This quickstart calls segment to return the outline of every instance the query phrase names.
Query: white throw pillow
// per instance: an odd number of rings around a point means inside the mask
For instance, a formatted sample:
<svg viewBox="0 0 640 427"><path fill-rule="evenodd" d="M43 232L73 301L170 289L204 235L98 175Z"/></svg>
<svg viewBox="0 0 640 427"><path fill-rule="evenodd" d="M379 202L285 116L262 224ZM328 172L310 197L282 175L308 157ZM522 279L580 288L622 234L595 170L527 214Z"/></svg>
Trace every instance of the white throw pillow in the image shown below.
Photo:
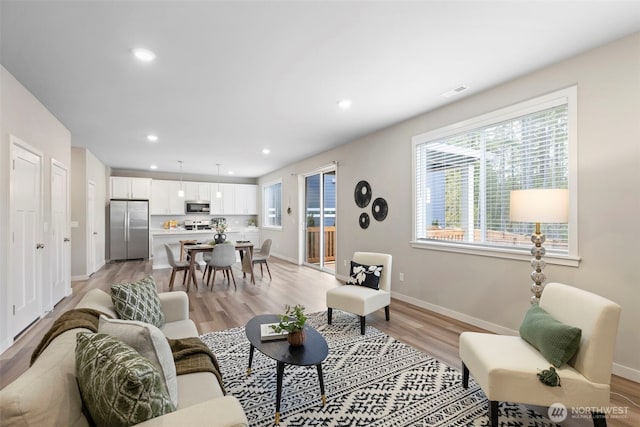
<svg viewBox="0 0 640 427"><path fill-rule="evenodd" d="M164 334L155 326L148 323L133 320L111 319L104 316L100 316L98 332L110 335L117 338L134 349L143 356L150 360L160 371L163 375L166 386L172 403L177 407L178 403L178 388L176 370L172 352L168 342Z"/></svg>

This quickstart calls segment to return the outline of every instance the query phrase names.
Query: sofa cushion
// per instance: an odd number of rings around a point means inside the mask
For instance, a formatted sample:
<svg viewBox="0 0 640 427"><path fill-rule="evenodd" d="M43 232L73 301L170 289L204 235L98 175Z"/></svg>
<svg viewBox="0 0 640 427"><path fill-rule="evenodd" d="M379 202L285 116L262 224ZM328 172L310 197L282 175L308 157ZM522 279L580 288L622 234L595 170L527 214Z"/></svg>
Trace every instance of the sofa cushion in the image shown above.
<svg viewBox="0 0 640 427"><path fill-rule="evenodd" d="M121 319L130 320L135 320L152 324L157 327L161 327L164 323L164 316L154 280L151 276L147 277L136 282L130 283L122 283L116 284L111 287L111 297L117 313Z"/></svg>
<svg viewBox="0 0 640 427"><path fill-rule="evenodd" d="M143 356L149 359L159 370L162 375L170 397L173 404L177 407L178 403L178 390L176 370L172 352L168 342L164 334L156 327L150 324L131 320L111 319L101 316L98 329L98 333L104 333L115 337L131 347Z"/></svg>
<svg viewBox="0 0 640 427"><path fill-rule="evenodd" d="M571 359L575 354L579 348L581 339L581 329L566 325L558 321L538 305L534 304L528 310L520 327L520 336L526 341L533 346L551 363L557 368Z"/></svg>
<svg viewBox="0 0 640 427"><path fill-rule="evenodd" d="M351 270L350 277L346 283L349 284L363 286L377 290L379 289L379 283L383 267L383 265L366 265L351 261Z"/></svg>
<svg viewBox="0 0 640 427"><path fill-rule="evenodd" d="M98 427L104 426L115 427L133 425L175 410L163 381L160 373L153 363L119 340L107 334L79 332L77 336L76 357L76 376L83 400L93 420Z"/></svg>

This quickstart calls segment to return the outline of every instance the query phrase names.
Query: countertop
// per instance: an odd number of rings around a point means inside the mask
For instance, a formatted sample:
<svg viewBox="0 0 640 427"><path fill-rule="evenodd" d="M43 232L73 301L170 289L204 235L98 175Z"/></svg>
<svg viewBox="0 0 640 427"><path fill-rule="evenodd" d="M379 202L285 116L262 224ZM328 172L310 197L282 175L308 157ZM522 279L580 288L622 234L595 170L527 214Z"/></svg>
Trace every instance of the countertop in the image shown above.
<svg viewBox="0 0 640 427"><path fill-rule="evenodd" d="M176 229L151 229L150 234L155 236L168 235L181 235L204 234L217 234L216 230L187 230L178 228ZM259 227L236 227L234 228L228 228L224 233L242 233L255 232L259 231Z"/></svg>

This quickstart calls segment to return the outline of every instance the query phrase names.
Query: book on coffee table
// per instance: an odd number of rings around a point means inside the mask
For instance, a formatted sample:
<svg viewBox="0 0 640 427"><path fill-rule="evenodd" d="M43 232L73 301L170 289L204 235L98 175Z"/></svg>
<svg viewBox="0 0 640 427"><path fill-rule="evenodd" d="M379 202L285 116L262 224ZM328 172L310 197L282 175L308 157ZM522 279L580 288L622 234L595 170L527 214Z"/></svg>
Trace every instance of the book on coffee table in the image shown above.
<svg viewBox="0 0 640 427"><path fill-rule="evenodd" d="M273 330L272 326L276 326L280 323L269 323L260 325L261 331L261 341L266 341L282 339L287 338L288 333L287 331L277 332Z"/></svg>

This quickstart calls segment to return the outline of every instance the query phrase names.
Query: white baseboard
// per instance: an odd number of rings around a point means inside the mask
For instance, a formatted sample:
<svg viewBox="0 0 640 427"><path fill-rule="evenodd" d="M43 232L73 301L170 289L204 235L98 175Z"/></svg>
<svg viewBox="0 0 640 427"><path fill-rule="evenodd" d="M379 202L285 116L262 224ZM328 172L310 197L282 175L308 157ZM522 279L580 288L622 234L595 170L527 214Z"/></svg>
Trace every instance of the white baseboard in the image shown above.
<svg viewBox="0 0 640 427"><path fill-rule="evenodd" d="M285 255L275 253L271 253L271 256L294 264L296 265L300 265L298 261L298 260L284 256Z"/></svg>
<svg viewBox="0 0 640 427"><path fill-rule="evenodd" d="M417 306L452 318L472 325L489 331L503 335L518 335L517 331L489 322L443 307L401 294L396 293L392 291L392 297L397 299Z"/></svg>
<svg viewBox="0 0 640 427"><path fill-rule="evenodd" d="M0 342L0 354L1 354L11 347L12 343L13 345L13 340L12 338L8 338Z"/></svg>
<svg viewBox="0 0 640 427"><path fill-rule="evenodd" d="M392 297L397 299L417 306L455 319L489 331L503 335L518 335L518 331L514 330L489 322L458 312L401 294L392 292ZM640 383L640 370L634 369L614 362L612 369L612 373L616 375L632 381Z"/></svg>
<svg viewBox="0 0 640 427"><path fill-rule="evenodd" d="M152 270L167 269L172 268L171 265L167 264L154 264L152 268L154 269Z"/></svg>
<svg viewBox="0 0 640 427"><path fill-rule="evenodd" d="M72 283L74 281L79 281L88 280L89 278L89 276L85 275L82 275L78 276L72 276L71 279Z"/></svg>
<svg viewBox="0 0 640 427"><path fill-rule="evenodd" d="M616 375L635 382L640 384L640 370L634 369L617 363L613 363L612 373Z"/></svg>

